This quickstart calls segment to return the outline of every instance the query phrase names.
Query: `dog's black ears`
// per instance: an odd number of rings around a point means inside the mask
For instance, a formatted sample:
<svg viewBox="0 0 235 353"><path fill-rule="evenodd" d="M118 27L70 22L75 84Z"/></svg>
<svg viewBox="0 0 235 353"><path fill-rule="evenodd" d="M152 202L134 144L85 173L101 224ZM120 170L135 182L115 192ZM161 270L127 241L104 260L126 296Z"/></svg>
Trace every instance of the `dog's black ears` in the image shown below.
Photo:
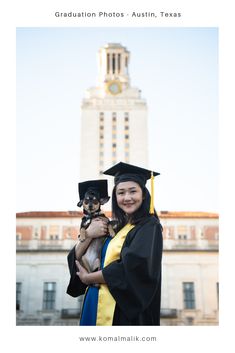
<svg viewBox="0 0 235 353"><path fill-rule="evenodd" d="M77 204L78 207L81 207L83 203L83 200L80 200Z"/></svg>
<svg viewBox="0 0 235 353"><path fill-rule="evenodd" d="M109 201L110 197L108 196L104 198L101 198L100 200L100 204L103 205Z"/></svg>

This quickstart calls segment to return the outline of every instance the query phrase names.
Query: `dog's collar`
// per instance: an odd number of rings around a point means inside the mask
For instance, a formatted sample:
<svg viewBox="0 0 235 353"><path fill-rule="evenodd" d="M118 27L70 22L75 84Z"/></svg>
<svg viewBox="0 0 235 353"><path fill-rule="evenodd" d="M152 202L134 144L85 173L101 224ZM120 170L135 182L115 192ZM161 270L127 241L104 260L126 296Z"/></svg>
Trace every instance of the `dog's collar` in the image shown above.
<svg viewBox="0 0 235 353"><path fill-rule="evenodd" d="M91 218L99 216L104 215L103 212L99 211L97 212L95 212L91 214L86 214L85 212L84 217L88 219Z"/></svg>
<svg viewBox="0 0 235 353"><path fill-rule="evenodd" d="M100 212L102 211L97 211L99 212L96 212L92 214L84 214L83 221L83 226L86 230L88 228L93 218L95 218L102 215L104 216L104 213Z"/></svg>

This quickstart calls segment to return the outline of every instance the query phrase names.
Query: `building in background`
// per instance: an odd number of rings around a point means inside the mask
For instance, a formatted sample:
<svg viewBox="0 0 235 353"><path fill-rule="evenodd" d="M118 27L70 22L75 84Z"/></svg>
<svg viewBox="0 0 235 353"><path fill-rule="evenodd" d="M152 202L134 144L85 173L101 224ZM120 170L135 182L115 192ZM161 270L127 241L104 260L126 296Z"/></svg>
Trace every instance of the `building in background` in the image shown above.
<svg viewBox="0 0 235 353"><path fill-rule="evenodd" d="M73 298L66 294L69 277L69 272L67 264L67 254L74 245L76 241L82 214L75 211L70 212L30 212L17 214L17 230L16 234L17 244L16 260L17 264L16 302L17 316L17 325L78 325L83 297ZM164 242L163 263L161 325L218 325L219 292L218 269L218 214L191 212L160 212L159 216L164 229L163 234Z"/></svg>
<svg viewBox="0 0 235 353"><path fill-rule="evenodd" d="M147 106L145 100L141 98L141 91L137 88L131 86L128 70L130 58L130 54L128 50L120 44L114 43L110 43L99 49L98 57L98 66L99 70L97 87L88 89L82 103L81 112L81 149L80 168L80 181L102 178L103 171L111 166L121 161L142 166L147 167L148 160L147 115Z"/></svg>

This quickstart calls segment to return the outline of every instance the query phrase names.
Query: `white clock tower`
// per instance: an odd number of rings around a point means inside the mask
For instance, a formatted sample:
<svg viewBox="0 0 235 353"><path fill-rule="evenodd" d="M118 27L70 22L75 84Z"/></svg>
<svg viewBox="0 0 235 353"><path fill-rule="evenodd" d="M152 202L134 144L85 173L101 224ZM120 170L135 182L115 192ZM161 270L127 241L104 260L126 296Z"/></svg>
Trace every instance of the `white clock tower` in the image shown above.
<svg viewBox="0 0 235 353"><path fill-rule="evenodd" d="M81 148L80 181L103 178L102 171L121 161L145 167L147 167L147 148L148 144L147 135L147 108L145 100L141 98L141 93L139 89L131 86L128 70L130 55L126 48L119 44L115 43L110 43L99 49L98 55L98 62L99 68L98 85L87 90L85 97L82 102L81 127Z"/></svg>

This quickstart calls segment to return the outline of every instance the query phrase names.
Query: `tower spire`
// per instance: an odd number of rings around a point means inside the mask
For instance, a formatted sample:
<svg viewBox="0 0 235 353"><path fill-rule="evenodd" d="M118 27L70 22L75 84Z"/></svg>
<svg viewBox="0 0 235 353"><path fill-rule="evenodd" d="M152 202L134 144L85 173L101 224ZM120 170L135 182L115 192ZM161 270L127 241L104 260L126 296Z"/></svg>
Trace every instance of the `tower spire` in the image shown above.
<svg viewBox="0 0 235 353"><path fill-rule="evenodd" d="M128 88L130 84L130 80L128 70L130 55L129 51L125 47L118 43L108 43L99 49L98 55L99 61L98 59L99 71L99 84L104 85L108 82L114 80L118 80L122 86L122 89Z"/></svg>

